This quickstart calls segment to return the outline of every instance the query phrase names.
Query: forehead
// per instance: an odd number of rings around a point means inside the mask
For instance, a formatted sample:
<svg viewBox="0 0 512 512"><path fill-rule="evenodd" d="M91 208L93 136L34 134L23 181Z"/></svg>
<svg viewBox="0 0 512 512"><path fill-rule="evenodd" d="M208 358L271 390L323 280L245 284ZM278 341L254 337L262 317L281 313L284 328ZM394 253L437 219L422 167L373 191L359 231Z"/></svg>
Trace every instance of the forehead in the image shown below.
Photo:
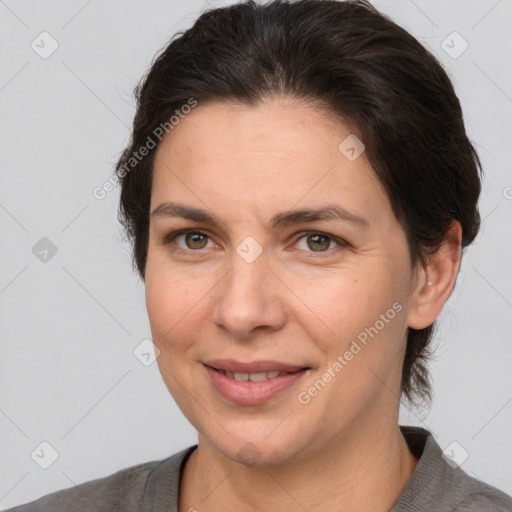
<svg viewBox="0 0 512 512"><path fill-rule="evenodd" d="M338 204L352 210L378 211L388 207L387 198L363 151L355 160L347 158L346 148L356 135L352 134L348 125L312 105L293 99L279 98L264 102L252 107L231 102L214 102L199 104L176 125L163 139L158 148L154 163L153 189L151 201L152 209L158 204L185 195L193 202L214 203L219 199L241 205L251 203L254 209L274 204L277 211L300 202L300 206L321 201Z"/></svg>
<svg viewBox="0 0 512 512"><path fill-rule="evenodd" d="M326 158L336 150L339 144L332 144L343 140L351 133L347 124L331 115L318 106L294 98L279 97L263 101L254 106L250 106L230 101L215 101L199 104L179 121L164 138L158 149L169 149L178 152L187 148L187 154L181 154L183 158L192 157L195 161L228 158L236 161L236 154L241 153L255 157L262 152L275 157L288 158L304 157L317 158L322 154Z"/></svg>

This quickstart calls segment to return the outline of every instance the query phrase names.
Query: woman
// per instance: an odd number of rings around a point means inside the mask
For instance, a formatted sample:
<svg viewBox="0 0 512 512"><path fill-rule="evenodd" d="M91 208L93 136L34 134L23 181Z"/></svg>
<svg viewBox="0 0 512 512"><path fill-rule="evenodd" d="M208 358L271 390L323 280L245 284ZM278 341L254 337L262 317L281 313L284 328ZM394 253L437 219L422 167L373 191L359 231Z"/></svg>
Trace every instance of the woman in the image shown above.
<svg viewBox="0 0 512 512"><path fill-rule="evenodd" d="M459 102L443 67L413 37L363 0L346 2L301 0L291 3L276 1L260 6L251 1L203 13L192 28L176 38L158 57L137 93L138 103L131 141L115 168L121 184L120 219L132 240L135 266L145 283L147 308L162 377L179 407L198 432L198 444L161 461L145 463L49 496L12 511L127 510L155 511L282 510L449 511L512 510L512 497L465 474L424 428L397 425L401 397L413 403L428 402L431 396L427 364L433 327L453 289L464 250L479 231L480 160L466 135Z"/></svg>

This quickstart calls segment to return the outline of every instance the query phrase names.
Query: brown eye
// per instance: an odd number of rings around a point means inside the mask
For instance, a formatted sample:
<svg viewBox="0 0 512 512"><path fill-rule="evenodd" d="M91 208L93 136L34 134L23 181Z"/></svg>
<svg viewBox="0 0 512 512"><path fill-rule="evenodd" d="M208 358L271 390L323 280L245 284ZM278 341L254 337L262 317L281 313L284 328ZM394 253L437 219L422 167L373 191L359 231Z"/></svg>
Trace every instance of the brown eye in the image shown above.
<svg viewBox="0 0 512 512"><path fill-rule="evenodd" d="M199 232L190 232L182 234L185 238L185 243L188 249L203 249L206 245L208 240L208 236L203 234Z"/></svg>
<svg viewBox="0 0 512 512"><path fill-rule="evenodd" d="M164 244L169 246L173 251L180 253L186 253L199 252L200 249L204 249L207 245L208 241L210 237L204 233L196 230L183 230L171 233L164 237L163 242ZM177 240L184 236L184 245Z"/></svg>
<svg viewBox="0 0 512 512"><path fill-rule="evenodd" d="M306 257L317 258L328 257L340 254L340 252L349 247L350 244L343 239L323 232L304 232L295 244L300 251L304 253Z"/></svg>
<svg viewBox="0 0 512 512"><path fill-rule="evenodd" d="M308 247L317 252L321 252L329 248L331 240L330 238L324 235L320 234L315 234L313 235L309 235L307 238Z"/></svg>

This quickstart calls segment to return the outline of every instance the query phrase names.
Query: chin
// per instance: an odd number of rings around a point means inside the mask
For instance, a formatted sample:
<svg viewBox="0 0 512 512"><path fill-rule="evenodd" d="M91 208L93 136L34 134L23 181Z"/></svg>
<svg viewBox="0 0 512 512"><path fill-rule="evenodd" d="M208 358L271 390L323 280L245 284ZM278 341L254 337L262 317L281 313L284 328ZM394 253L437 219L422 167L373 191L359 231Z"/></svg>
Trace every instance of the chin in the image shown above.
<svg viewBox="0 0 512 512"><path fill-rule="evenodd" d="M246 426L235 431L227 424L224 428L234 435L230 436L225 430L217 430L215 437L206 436L210 444L225 457L233 461L248 467L270 467L285 464L300 454L308 444L305 433L293 432L282 430L279 437L278 430L284 425L269 427L267 422L257 425L257 421L250 428L246 421Z"/></svg>

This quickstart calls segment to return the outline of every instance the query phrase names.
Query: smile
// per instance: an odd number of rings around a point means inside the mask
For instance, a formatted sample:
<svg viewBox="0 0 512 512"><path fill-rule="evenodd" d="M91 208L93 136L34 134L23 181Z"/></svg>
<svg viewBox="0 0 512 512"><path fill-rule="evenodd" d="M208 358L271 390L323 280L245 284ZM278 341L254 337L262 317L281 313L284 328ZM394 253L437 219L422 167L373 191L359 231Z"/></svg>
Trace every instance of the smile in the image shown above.
<svg viewBox="0 0 512 512"><path fill-rule="evenodd" d="M311 368L303 368L293 372L280 371L240 372L234 372L227 370L216 369L207 365L203 365L207 373L213 389L219 396L231 403L239 405L259 405L269 401L289 389L306 375L311 372Z"/></svg>
<svg viewBox="0 0 512 512"><path fill-rule="evenodd" d="M267 372L245 373L232 372L227 370L217 370L225 375L230 378L239 381L244 381L261 382L266 380L273 379L279 376L284 375L288 375L290 372L271 371Z"/></svg>

